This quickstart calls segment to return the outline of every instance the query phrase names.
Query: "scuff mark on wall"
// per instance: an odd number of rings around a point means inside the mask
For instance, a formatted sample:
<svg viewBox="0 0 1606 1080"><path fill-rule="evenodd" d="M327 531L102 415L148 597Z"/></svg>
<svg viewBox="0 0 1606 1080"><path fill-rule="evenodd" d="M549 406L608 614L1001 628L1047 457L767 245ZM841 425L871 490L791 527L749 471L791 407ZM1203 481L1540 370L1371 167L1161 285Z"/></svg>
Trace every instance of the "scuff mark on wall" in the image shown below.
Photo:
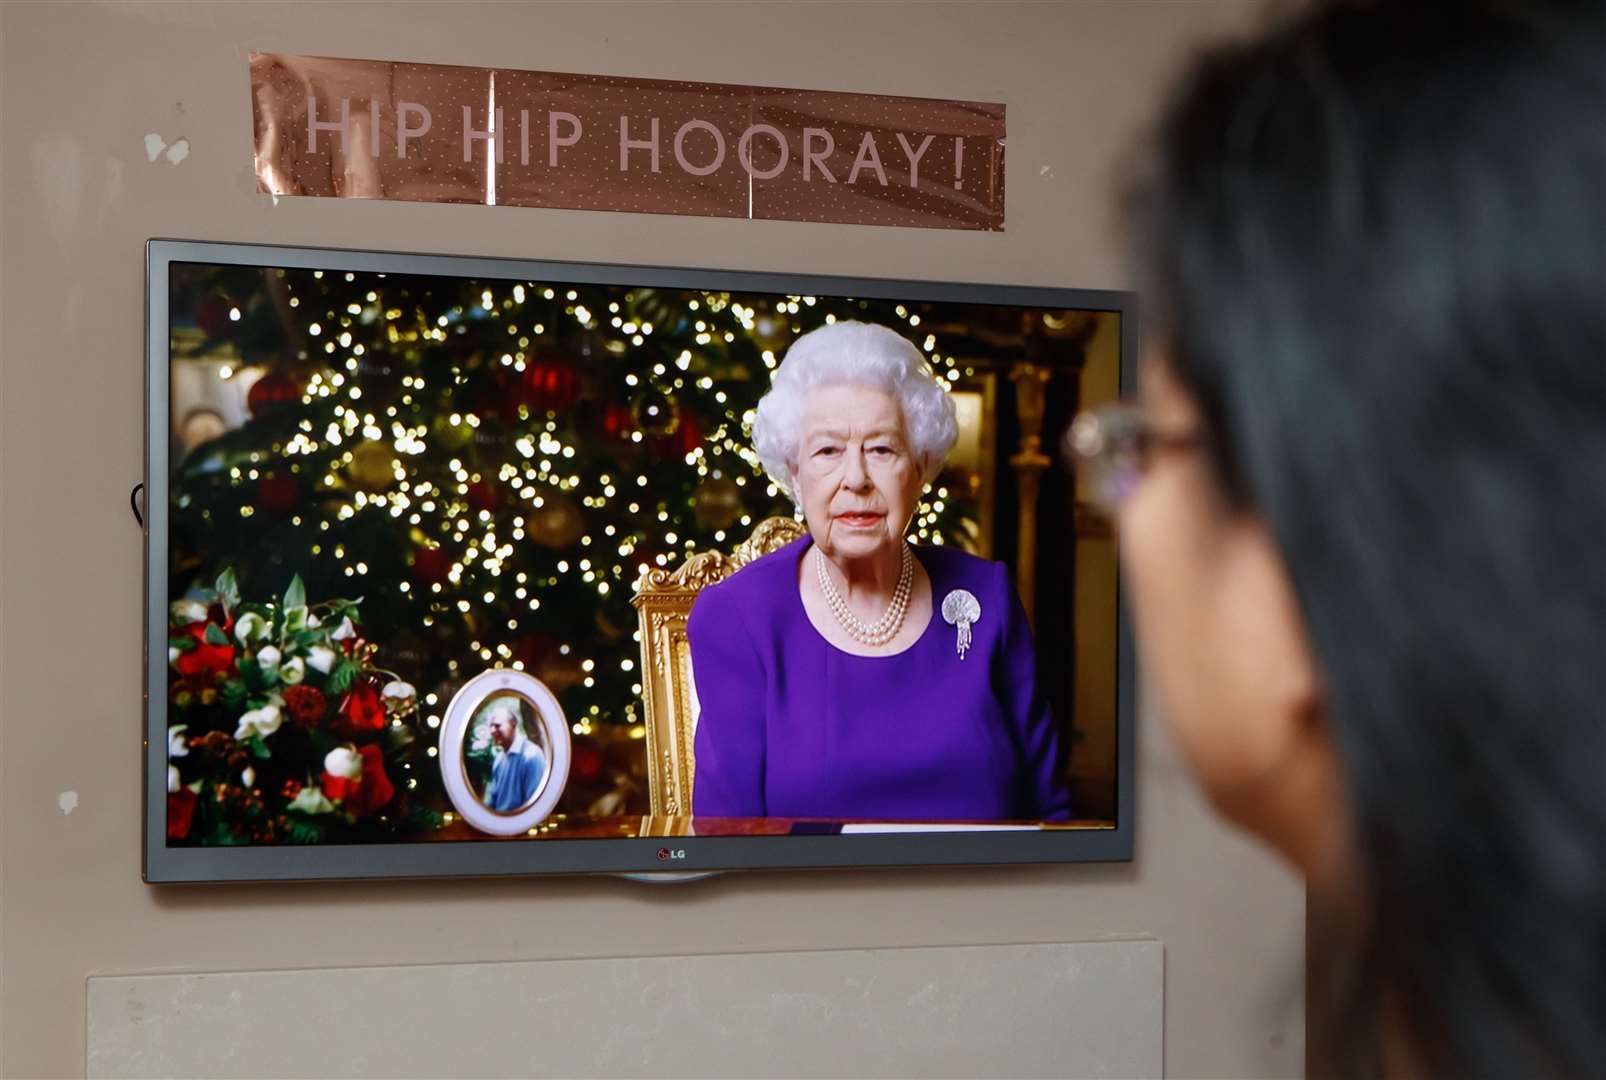
<svg viewBox="0 0 1606 1080"><path fill-rule="evenodd" d="M145 134L144 143L148 161L154 163L166 147L166 143L162 136L153 132Z"/></svg>
<svg viewBox="0 0 1606 1080"><path fill-rule="evenodd" d="M85 184L85 163L82 149L71 135L60 133L40 138L32 148L32 165L37 196L45 211L44 216L52 238L60 250L65 251L79 233L81 225L81 208Z"/></svg>
<svg viewBox="0 0 1606 1080"><path fill-rule="evenodd" d="M76 791L66 789L58 797L58 806L63 815L69 815L78 807L79 797Z"/></svg>
<svg viewBox="0 0 1606 1080"><path fill-rule="evenodd" d="M166 153L166 158L171 164L176 165L180 163L189 155L190 147L187 139L181 137L170 146Z"/></svg>

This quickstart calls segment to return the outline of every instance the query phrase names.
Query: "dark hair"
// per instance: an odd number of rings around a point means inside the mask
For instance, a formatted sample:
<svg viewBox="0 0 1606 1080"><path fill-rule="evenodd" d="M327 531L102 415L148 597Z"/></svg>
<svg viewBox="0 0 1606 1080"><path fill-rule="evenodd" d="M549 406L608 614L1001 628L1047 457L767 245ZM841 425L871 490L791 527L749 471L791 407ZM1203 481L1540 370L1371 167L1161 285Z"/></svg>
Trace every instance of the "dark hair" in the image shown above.
<svg viewBox="0 0 1606 1080"><path fill-rule="evenodd" d="M1467 3L1328 3L1304 11L1250 43L1219 48L1198 62L1161 124L1149 169L1130 194L1132 232L1165 357L1201 409L1220 486L1235 506L1264 518L1285 558L1325 683L1327 720L1350 794L1367 915L1358 928L1313 914L1313 1041L1335 1053L1324 1064L1345 1074L1378 1069L1385 1043L1401 1037L1415 1063L1441 1076L1597 1075L1606 1057L1606 235L1606 8L1599 3Z"/></svg>

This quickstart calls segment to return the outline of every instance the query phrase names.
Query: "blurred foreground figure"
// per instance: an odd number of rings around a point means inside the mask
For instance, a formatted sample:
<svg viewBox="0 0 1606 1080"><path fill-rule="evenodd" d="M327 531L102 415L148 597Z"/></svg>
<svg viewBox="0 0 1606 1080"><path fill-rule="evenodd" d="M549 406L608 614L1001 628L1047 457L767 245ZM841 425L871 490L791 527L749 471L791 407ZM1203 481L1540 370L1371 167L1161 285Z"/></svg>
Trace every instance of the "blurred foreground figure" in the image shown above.
<svg viewBox="0 0 1606 1080"><path fill-rule="evenodd" d="M1130 205L1150 309L1141 406L1079 417L1070 447L1089 469L1096 497L1116 509L1146 674L1215 807L1274 846L1308 877L1313 917L1311 1036L1316 1068L1334 1075L1493 1077L1599 1076L1606 1065L1606 33L1601 3L1319 4L1253 42L1216 51L1198 63L1165 116Z"/></svg>

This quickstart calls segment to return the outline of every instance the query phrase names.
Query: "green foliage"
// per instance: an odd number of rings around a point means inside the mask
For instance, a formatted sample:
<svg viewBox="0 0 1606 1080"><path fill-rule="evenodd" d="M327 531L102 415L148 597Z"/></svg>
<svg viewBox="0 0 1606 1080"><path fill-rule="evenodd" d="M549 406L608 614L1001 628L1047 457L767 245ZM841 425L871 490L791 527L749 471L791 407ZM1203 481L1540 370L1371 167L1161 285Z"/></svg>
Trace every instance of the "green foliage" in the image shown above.
<svg viewBox="0 0 1606 1080"><path fill-rule="evenodd" d="M347 691L360 672L360 665L349 659L342 659L335 664L329 675L327 687L330 692L336 694L341 694Z"/></svg>
<svg viewBox="0 0 1606 1080"><path fill-rule="evenodd" d="M306 595L304 586L300 575L296 574L292 578L283 598L283 610L287 612L306 606Z"/></svg>
<svg viewBox="0 0 1606 1080"><path fill-rule="evenodd" d="M237 668L247 690L258 694L266 692L269 688L277 682L276 678L270 680L255 659L243 658L237 661Z"/></svg>
<svg viewBox="0 0 1606 1080"><path fill-rule="evenodd" d="M219 575L214 586L226 614L230 612L239 604L240 595L233 566L224 569Z"/></svg>
<svg viewBox="0 0 1606 1080"><path fill-rule="evenodd" d="M298 811L291 811L286 814L289 829L288 838L292 844L315 844L323 842L327 830L323 822L317 817L303 814Z"/></svg>

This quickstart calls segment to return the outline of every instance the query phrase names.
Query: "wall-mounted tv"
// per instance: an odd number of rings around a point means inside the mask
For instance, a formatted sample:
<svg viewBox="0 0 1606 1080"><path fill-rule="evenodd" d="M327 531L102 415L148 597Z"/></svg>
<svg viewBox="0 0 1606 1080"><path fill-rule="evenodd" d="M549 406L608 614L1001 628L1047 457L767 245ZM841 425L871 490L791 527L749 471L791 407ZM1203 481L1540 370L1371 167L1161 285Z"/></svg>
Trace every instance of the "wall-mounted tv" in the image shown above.
<svg viewBox="0 0 1606 1080"><path fill-rule="evenodd" d="M1133 836L1133 669L1109 528L1083 505L1057 447L1075 412L1120 395L1137 343L1133 296L1116 292L150 240L147 249L145 880L154 882L1128 860ZM862 605L887 595L884 616Z"/></svg>

